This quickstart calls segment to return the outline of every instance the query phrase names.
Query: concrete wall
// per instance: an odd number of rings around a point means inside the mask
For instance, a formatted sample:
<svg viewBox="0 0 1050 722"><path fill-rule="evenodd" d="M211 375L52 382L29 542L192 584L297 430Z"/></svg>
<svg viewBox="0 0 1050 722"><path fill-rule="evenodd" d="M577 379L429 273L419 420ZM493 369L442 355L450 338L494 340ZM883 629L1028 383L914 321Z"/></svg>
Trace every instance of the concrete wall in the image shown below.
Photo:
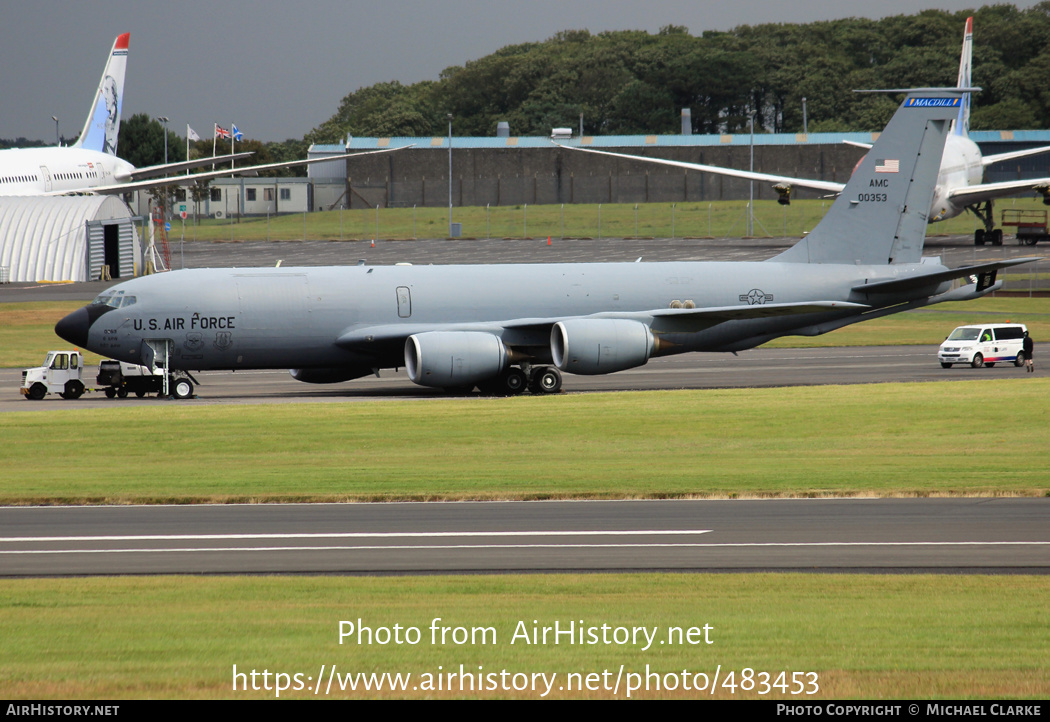
<svg viewBox="0 0 1050 722"><path fill-rule="evenodd" d="M749 182L717 175L554 148L457 148L453 147L452 202L454 206L590 203L685 202L746 199L749 194ZM448 206L448 148L412 148L388 154L356 159L349 163L350 208L376 207ZM845 182L865 150L843 144L829 145L755 146L755 171L799 177ZM609 149L619 152L742 169L749 168L750 149L746 146L689 148ZM773 199L777 196L768 183L754 183L755 199ZM793 197L820 197L818 193L795 188Z"/></svg>

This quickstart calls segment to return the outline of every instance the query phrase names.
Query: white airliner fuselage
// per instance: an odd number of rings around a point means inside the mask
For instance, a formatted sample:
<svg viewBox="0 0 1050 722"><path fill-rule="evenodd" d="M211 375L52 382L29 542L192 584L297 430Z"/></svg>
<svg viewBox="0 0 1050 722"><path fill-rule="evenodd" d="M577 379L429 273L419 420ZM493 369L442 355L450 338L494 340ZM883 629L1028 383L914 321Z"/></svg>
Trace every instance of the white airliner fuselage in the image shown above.
<svg viewBox="0 0 1050 722"><path fill-rule="evenodd" d="M956 134L950 134L947 139L931 208L930 221L940 221L957 216L966 210L966 204L954 203L951 199L951 190L955 188L975 186L982 182L984 165L981 152L977 144L968 137Z"/></svg>
<svg viewBox="0 0 1050 722"><path fill-rule="evenodd" d="M31 196L102 187L130 180L134 166L119 157L96 151L75 147L44 147L40 148L10 149L0 152L0 196Z"/></svg>

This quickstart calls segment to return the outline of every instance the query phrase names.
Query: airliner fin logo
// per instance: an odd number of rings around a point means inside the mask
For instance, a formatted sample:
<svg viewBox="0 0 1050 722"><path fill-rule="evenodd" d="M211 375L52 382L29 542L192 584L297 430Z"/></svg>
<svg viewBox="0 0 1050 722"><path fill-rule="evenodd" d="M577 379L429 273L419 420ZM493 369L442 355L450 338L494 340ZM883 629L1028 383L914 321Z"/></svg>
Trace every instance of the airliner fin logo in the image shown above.
<svg viewBox="0 0 1050 722"><path fill-rule="evenodd" d="M905 103L905 107L958 107L961 103L961 97L948 98L924 97L911 97Z"/></svg>

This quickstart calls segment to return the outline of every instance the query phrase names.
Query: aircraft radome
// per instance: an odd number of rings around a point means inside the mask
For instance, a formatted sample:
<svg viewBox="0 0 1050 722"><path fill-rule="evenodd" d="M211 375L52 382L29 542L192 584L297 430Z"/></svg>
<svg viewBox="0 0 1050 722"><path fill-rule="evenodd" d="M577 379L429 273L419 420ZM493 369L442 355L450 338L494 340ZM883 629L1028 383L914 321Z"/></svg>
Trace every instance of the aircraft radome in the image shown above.
<svg viewBox="0 0 1050 722"><path fill-rule="evenodd" d="M1050 145L984 156L975 142L969 138L970 95L966 95L959 107L944 149L936 186L929 208L931 221L948 220L970 209L985 225L974 232L976 244L1002 245L1002 229L995 229L993 199L1016 195L1026 190L1041 193L1045 203L1050 205L1050 177L992 183L983 183L984 168L995 163L1050 152ZM652 163L773 184L781 204L789 205L792 186L831 193L840 193L845 187L842 183L775 175L715 166L611 152L558 142L559 146L565 149ZM973 17L966 20L958 77L957 89L971 87ZM850 143L870 149L870 144Z"/></svg>
<svg viewBox="0 0 1050 722"><path fill-rule="evenodd" d="M764 262L609 263L198 269L173 271L134 279L114 286L56 324L56 333L69 342L111 358L168 369L177 397L194 391L188 373L194 370L288 368L297 380L314 383L344 382L386 368L405 367L413 383L459 391L477 387L488 393L555 392L562 386L561 373L605 374L644 365L651 357L697 351L730 352L751 348L782 335L818 335L842 326L940 302L978 298L1000 287L996 270L1035 259L1015 259L950 269L937 258L921 258L927 220L946 136L968 89L908 90L906 98L821 222L792 248Z"/></svg>

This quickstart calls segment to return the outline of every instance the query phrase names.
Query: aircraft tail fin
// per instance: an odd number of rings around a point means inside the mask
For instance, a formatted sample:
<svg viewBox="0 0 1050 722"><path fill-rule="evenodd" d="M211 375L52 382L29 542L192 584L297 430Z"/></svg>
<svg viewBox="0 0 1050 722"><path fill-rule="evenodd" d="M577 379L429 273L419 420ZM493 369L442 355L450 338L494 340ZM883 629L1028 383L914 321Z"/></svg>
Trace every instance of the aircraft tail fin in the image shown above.
<svg viewBox="0 0 1050 722"><path fill-rule="evenodd" d="M106 66L93 101L92 107L79 138L75 146L112 155L116 154L123 94L124 80L130 33L124 33L117 37L114 43Z"/></svg>
<svg viewBox="0 0 1050 722"><path fill-rule="evenodd" d="M956 88L971 88L973 33L973 16L967 18L965 26L957 84ZM971 94L965 94L957 118L953 121L951 133L968 138L971 104Z"/></svg>
<svg viewBox="0 0 1050 722"><path fill-rule="evenodd" d="M950 122L956 117L963 100L972 89L934 88L885 92L906 92L907 96L869 152L858 165L852 176L825 216L809 235L773 260L786 262L868 264L915 263L920 261L928 218Z"/></svg>

